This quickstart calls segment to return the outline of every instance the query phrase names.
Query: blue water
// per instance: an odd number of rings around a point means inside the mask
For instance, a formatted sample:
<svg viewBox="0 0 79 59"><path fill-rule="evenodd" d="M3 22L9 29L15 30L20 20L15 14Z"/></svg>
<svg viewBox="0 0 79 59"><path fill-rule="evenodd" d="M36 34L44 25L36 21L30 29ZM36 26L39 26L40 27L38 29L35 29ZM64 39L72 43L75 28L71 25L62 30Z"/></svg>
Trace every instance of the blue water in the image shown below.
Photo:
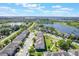
<svg viewBox="0 0 79 59"><path fill-rule="evenodd" d="M77 36L79 36L79 29L75 27L67 26L57 23L53 24L43 24L46 26L52 27L58 30L63 33L74 34Z"/></svg>

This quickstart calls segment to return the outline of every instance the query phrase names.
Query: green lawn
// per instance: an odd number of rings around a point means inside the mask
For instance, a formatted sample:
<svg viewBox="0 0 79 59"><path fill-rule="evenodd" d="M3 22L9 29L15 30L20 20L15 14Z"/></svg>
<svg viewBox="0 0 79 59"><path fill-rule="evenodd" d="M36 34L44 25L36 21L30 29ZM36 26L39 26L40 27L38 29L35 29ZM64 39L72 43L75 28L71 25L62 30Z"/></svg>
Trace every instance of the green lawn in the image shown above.
<svg viewBox="0 0 79 59"><path fill-rule="evenodd" d="M59 46L58 48L57 45L57 41L62 38L58 38L54 35L46 33L47 34L44 34L46 45L47 50L51 51L52 52L56 52L60 50Z"/></svg>
<svg viewBox="0 0 79 59"><path fill-rule="evenodd" d="M52 38L46 35L44 35L45 39L46 47L47 51L48 49L49 51L52 46Z"/></svg>

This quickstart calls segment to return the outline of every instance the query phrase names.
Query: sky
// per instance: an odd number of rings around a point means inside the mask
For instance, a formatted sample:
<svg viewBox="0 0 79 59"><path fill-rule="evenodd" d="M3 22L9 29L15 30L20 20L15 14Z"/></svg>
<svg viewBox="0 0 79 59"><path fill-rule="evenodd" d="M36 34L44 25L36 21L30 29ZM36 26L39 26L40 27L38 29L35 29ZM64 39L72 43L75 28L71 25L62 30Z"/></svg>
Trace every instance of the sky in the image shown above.
<svg viewBox="0 0 79 59"><path fill-rule="evenodd" d="M78 3L0 3L0 16L69 16L67 17L73 16L78 17L79 15L79 7L78 9L79 5Z"/></svg>

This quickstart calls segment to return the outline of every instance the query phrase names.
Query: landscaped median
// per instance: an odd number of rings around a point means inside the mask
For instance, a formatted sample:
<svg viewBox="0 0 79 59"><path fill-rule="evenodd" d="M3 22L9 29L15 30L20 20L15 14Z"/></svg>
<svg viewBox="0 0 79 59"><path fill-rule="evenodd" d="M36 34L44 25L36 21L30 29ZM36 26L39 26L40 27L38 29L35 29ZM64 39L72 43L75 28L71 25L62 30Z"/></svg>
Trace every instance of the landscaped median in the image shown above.
<svg viewBox="0 0 79 59"><path fill-rule="evenodd" d="M31 32L33 31L33 29L37 24L38 23L34 22L29 26L28 30Z"/></svg>
<svg viewBox="0 0 79 59"><path fill-rule="evenodd" d="M0 41L0 49L1 49L7 45L12 41L13 41L14 38L21 33L24 29L22 28L20 29L17 31L16 31L7 37Z"/></svg>

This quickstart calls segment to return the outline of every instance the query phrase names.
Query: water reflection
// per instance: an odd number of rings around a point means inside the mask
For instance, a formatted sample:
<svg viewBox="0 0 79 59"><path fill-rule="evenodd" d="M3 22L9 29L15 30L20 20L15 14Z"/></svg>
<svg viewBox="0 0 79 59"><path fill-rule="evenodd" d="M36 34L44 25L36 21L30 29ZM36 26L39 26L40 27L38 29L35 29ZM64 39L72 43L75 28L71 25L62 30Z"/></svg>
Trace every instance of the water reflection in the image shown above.
<svg viewBox="0 0 79 59"><path fill-rule="evenodd" d="M74 34L77 36L79 36L79 29L75 27L68 26L57 23L53 23L55 24L43 24L46 26L53 27L63 33Z"/></svg>

